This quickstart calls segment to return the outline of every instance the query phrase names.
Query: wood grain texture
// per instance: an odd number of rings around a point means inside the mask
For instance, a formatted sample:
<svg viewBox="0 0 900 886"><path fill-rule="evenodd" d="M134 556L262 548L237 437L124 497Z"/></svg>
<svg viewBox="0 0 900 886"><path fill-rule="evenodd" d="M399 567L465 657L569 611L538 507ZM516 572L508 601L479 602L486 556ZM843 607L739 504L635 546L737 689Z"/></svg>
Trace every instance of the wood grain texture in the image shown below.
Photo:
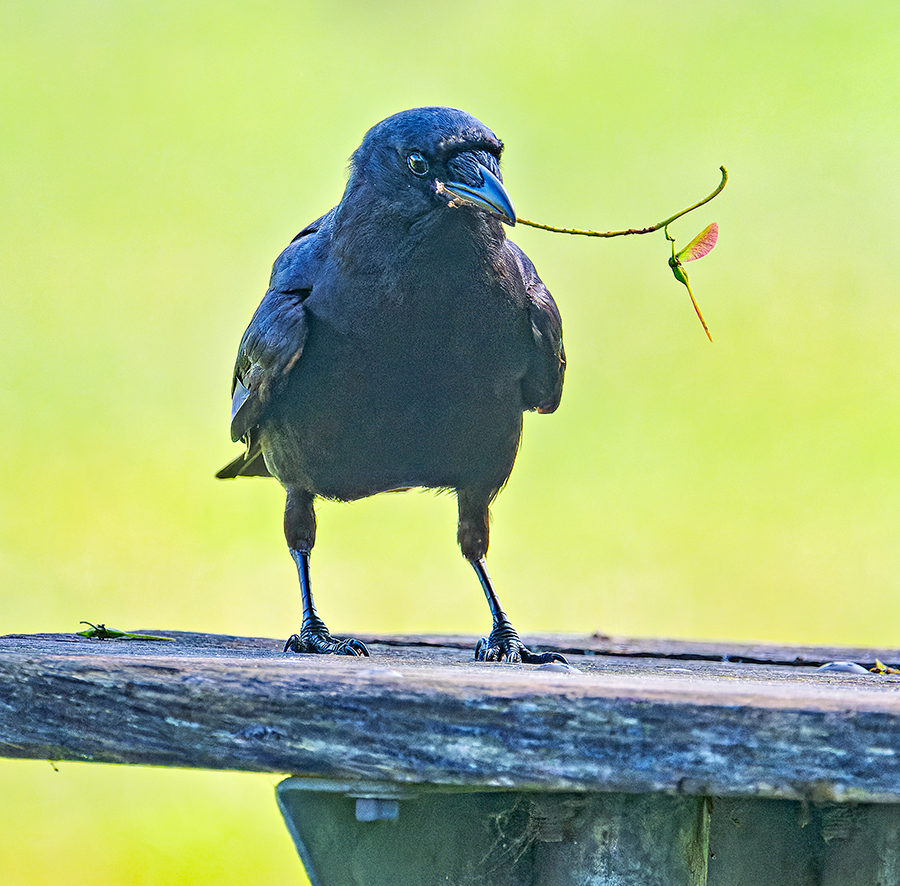
<svg viewBox="0 0 900 886"><path fill-rule="evenodd" d="M285 655L275 640L171 633L177 643L92 641L64 634L0 638L0 756L277 772L333 779L472 789L651 792L839 801L897 802L900 792L900 678L863 675L815 675L813 668L680 659L686 644L655 642L648 652L629 640L636 655L607 657L570 638L541 638L545 648L580 648L592 655L570 655L577 672L548 667L479 664L452 638L369 638L371 660ZM756 648L753 660L793 661L793 650ZM818 658L867 660L860 650L817 650ZM877 652L880 659L896 659L896 652Z"/></svg>

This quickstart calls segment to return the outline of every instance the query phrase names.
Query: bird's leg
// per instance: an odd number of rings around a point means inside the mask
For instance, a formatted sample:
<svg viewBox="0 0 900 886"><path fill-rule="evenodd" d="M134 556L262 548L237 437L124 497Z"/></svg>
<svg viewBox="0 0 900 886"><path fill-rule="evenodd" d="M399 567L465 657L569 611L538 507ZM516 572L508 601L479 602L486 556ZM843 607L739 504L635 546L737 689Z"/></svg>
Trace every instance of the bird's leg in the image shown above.
<svg viewBox="0 0 900 886"><path fill-rule="evenodd" d="M476 646L475 659L479 661L520 662L531 664L541 664L553 662L567 663L565 657L558 653L535 653L528 649L521 641L518 634L501 605L486 569L484 558L480 558L472 563L485 594L491 612L493 623L492 631L487 639L481 638Z"/></svg>
<svg viewBox="0 0 900 886"><path fill-rule="evenodd" d="M512 652L515 645L521 646L517 632L504 611L487 572L484 558L480 558L472 563L486 597L492 617L492 630L488 639L481 638L477 645L475 655L476 660L499 660L498 656L502 650Z"/></svg>
<svg viewBox="0 0 900 886"><path fill-rule="evenodd" d="M312 597L309 570L309 552L292 549L289 550L297 566L301 589L302 611L302 621L300 633L291 635L286 642L284 652L334 654L357 656L369 656L368 650L362 642L353 638L342 640L331 636L326 625L318 615Z"/></svg>
<svg viewBox="0 0 900 886"><path fill-rule="evenodd" d="M568 663L559 653L534 653L523 644L504 610L494 589L486 568L485 559L489 537L489 504L497 490L470 491L460 489L458 493L459 511L458 541L463 554L473 566L486 597L491 613L493 625L491 633L487 639L481 638L475 648L475 659L479 661L520 662L535 664L554 662Z"/></svg>
<svg viewBox="0 0 900 886"><path fill-rule="evenodd" d="M315 537L315 518L312 495L306 492L298 493L289 492L285 513L285 533L291 555L297 567L301 590L302 620L300 633L289 636L284 648L284 652L332 654L359 656L369 656L368 650L362 642L353 638L342 640L332 637L316 610L311 591L309 560Z"/></svg>

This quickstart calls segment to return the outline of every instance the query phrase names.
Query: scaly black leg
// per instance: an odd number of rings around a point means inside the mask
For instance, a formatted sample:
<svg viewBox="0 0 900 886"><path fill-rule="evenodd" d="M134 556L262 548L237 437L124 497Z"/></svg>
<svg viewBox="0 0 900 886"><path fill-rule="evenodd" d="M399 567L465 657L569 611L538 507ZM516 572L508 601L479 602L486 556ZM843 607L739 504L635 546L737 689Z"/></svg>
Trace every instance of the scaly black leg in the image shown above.
<svg viewBox="0 0 900 886"><path fill-rule="evenodd" d="M360 641L353 638L343 640L332 637L325 624L318 615L312 597L309 567L309 552L295 550L291 547L290 552L297 566L301 589L302 607L302 623L300 633L291 635L286 642L284 652L332 654L369 657L369 653L365 645Z"/></svg>
<svg viewBox="0 0 900 886"><path fill-rule="evenodd" d="M489 605L493 621L493 627L488 639L480 638L475 651L475 661L519 662L534 664L542 664L552 662L568 663L565 657L558 653L535 653L525 647L501 605L486 569L484 557L470 561L477 574Z"/></svg>

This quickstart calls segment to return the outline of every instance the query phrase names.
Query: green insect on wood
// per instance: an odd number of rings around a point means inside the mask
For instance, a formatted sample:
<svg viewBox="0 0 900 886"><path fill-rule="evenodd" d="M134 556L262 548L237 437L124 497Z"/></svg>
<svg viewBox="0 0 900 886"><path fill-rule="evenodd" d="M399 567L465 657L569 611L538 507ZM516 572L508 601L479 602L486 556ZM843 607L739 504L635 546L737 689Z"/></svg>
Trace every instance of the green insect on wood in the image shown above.
<svg viewBox="0 0 900 886"><path fill-rule="evenodd" d="M85 637L91 639L106 640L110 639L121 640L162 641L174 642L174 638L164 636L141 634L121 631L114 629L107 628L105 624L95 624L85 621L81 621L80 624L90 625L87 630L76 632L78 636Z"/></svg>

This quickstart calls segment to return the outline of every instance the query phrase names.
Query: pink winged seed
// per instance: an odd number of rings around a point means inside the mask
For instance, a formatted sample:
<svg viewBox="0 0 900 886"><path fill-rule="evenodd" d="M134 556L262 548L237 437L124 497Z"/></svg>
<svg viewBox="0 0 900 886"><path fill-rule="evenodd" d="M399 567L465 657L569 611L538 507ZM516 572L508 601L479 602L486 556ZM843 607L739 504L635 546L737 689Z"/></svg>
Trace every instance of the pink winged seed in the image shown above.
<svg viewBox="0 0 900 886"><path fill-rule="evenodd" d="M701 258L709 253L716 244L718 235L718 227L717 223L713 222L697 235L688 245L678 252L676 257L683 262L692 261Z"/></svg>

